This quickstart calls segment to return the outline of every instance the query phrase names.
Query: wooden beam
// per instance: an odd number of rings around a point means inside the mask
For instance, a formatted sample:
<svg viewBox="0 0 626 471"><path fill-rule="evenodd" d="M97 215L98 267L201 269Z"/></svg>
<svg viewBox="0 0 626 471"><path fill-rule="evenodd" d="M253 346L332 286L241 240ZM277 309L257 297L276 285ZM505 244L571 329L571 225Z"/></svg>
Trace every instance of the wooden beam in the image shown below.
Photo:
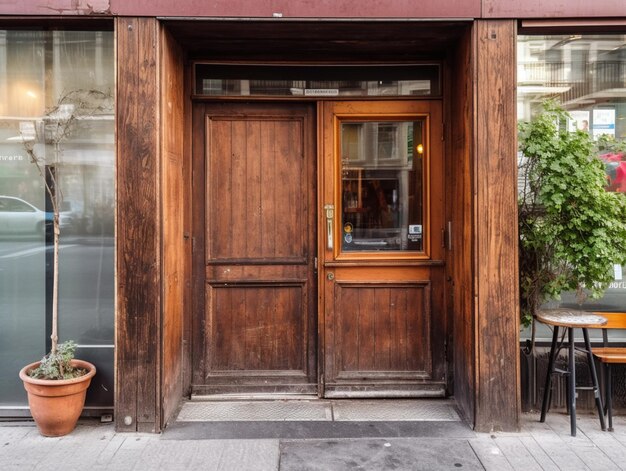
<svg viewBox="0 0 626 471"><path fill-rule="evenodd" d="M184 312L188 298L185 283L187 279L187 266L190 262L189 251L190 239L188 234L192 231L184 226L188 219L185 213L189 206L185 189L189 187L189 182L184 182L184 142L185 130L184 107L184 53L176 41L166 29L162 28L160 33L161 45L161 78L162 86L161 107L162 112L161 133L162 138L161 161L162 216L163 246L162 255L163 287L162 338L162 404L163 422L167 422L175 412L183 395L183 330Z"/></svg>
<svg viewBox="0 0 626 471"><path fill-rule="evenodd" d="M475 397L475 373L474 368L475 346L475 325L473 295L474 278L473 255L473 158L473 91L473 39L472 28L467 27L453 49L447 61L449 79L446 83L447 108L446 131L446 169L448 186L446 193L447 229L450 243L447 252L448 304L451 330L448 335L449 355L448 361L452 363L454 395L457 404L467 423L474 423Z"/></svg>
<svg viewBox="0 0 626 471"><path fill-rule="evenodd" d="M155 18L117 18L116 22L117 80L117 251L116 386L115 414L117 431L160 431L159 351L160 339L161 281L159 189L159 176L158 77L158 24Z"/></svg>
<svg viewBox="0 0 626 471"><path fill-rule="evenodd" d="M516 55L516 22L512 20L480 20L475 23L475 158L475 209L474 242L476 339L475 344L475 428L480 431L516 430L519 425L520 405L519 364L519 325L517 207Z"/></svg>

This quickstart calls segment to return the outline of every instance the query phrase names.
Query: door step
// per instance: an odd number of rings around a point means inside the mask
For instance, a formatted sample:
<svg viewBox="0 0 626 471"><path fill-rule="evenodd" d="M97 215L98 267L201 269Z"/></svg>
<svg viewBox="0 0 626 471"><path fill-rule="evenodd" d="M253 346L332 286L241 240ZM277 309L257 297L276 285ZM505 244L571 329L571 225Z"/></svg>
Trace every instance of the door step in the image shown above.
<svg viewBox="0 0 626 471"><path fill-rule="evenodd" d="M268 401L287 400L291 401L302 400L308 401L319 400L319 396L312 394L301 394L279 393L260 393L242 394L233 393L231 394L191 394L191 402L199 402L216 401L220 402L229 401Z"/></svg>
<svg viewBox="0 0 626 471"><path fill-rule="evenodd" d="M272 399L238 400L213 400L201 400L197 397L183 405L177 418L176 422L243 422L270 421L274 422L299 421L340 422L405 422L426 421L461 422L453 400L325 400L316 399L306 400L300 395L297 400L287 399L277 400L275 395Z"/></svg>

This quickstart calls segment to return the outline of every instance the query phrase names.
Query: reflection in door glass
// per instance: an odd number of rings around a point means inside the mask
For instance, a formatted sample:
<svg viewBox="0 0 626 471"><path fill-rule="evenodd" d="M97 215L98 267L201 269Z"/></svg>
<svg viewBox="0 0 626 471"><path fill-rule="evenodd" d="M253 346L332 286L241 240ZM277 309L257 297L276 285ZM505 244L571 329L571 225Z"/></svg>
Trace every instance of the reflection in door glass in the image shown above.
<svg viewBox="0 0 626 471"><path fill-rule="evenodd" d="M342 198L341 202L342 222L341 234L343 251L423 251L424 244L423 209L423 192L424 120L410 121L380 122L343 122L341 126Z"/></svg>

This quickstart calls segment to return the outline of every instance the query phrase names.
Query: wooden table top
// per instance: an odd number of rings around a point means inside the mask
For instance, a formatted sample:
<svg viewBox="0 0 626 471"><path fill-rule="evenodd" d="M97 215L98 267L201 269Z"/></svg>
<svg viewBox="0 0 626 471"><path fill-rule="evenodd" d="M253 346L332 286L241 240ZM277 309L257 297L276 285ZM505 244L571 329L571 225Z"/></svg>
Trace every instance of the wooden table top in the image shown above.
<svg viewBox="0 0 626 471"><path fill-rule="evenodd" d="M536 316L537 320L545 324L556 326L586 328L597 328L607 324L607 319L603 316L588 312L561 308L559 309L547 309L539 310Z"/></svg>

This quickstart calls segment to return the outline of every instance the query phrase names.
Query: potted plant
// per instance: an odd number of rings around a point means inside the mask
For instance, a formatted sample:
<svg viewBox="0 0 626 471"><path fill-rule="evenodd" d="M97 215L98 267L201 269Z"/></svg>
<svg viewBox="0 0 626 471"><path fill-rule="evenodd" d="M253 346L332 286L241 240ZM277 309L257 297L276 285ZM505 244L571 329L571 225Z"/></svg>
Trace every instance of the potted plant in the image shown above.
<svg viewBox="0 0 626 471"><path fill-rule="evenodd" d="M31 162L36 166L41 177L52 208L52 217L51 226L53 241L52 310L51 343L51 350L42 360L25 366L19 373L27 392L30 410L42 436L61 436L69 433L74 429L83 408L87 389L96 371L95 365L74 358L76 343L69 341L58 344L59 252L59 241L61 230L61 212L63 195L59 187L59 166L64 141L70 136L79 120L96 114L107 107L110 100L107 94L92 90L87 91L77 90L64 95L53 108L48 111L40 122L22 123L20 129L22 142ZM41 155L42 144L46 144L52 148L52 162Z"/></svg>
<svg viewBox="0 0 626 471"><path fill-rule="evenodd" d="M520 182L518 211L519 229L519 273L522 325L533 325L531 341L526 352L531 353L534 340L534 316L541 305L548 301L560 299L561 292L574 291L578 302L581 306L587 297L599 298L614 279L614 265L626 262L626 193L608 191L611 183L606 162L599 157L605 153L608 140L604 139L594 142L587 131L581 130L570 132L565 128L570 115L554 102L544 102L542 112L533 121L521 123L519 127L520 164L519 168ZM613 142L618 147L624 144Z"/></svg>

